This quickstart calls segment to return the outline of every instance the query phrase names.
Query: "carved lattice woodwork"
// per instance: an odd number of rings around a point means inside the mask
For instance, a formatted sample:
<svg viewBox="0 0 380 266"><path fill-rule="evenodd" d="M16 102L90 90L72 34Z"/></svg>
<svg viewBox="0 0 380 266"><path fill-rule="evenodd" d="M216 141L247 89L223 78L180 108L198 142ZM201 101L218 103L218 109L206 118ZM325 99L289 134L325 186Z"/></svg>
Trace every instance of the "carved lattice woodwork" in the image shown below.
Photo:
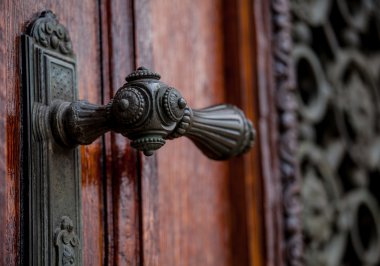
<svg viewBox="0 0 380 266"><path fill-rule="evenodd" d="M347 265L380 265L380 98L380 5L378 0L291 0L293 19L293 58L299 106L299 144L298 155L301 173L302 223L304 239L304 255L305 265L320 266Z"/></svg>
<svg viewBox="0 0 380 266"><path fill-rule="evenodd" d="M292 38L292 26L289 0L272 0L271 4L272 12L273 42L273 54L276 95L274 100L276 104L279 135L277 146L278 146L278 157L280 166L279 177L282 189L282 196L280 200L283 212L283 221L284 243L280 246L282 255L284 255L285 263L280 265L298 266L303 265L302 257L303 255L303 243L301 217L300 213L301 209L299 167L297 158L298 136L297 112L298 108L295 86L292 52L293 47Z"/></svg>

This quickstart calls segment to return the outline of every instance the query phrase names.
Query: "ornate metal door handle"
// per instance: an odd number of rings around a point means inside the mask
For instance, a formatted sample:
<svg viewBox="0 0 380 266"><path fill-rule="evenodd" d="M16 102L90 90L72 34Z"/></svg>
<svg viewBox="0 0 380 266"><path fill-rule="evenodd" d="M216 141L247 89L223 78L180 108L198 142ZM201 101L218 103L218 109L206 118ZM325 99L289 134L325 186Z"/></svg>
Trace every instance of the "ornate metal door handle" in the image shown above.
<svg viewBox="0 0 380 266"><path fill-rule="evenodd" d="M127 83L119 89L110 103L104 106L96 105L83 101L66 102L57 100L53 105L51 113L51 126L54 138L62 145L69 147L90 144L101 135L110 130L120 133L126 137L130 138L132 147L142 151L148 156L164 145L166 140L184 136L189 138L210 158L217 160L223 160L246 152L253 144L255 133L251 123L244 115L242 111L235 106L223 104L214 106L199 110L194 110L189 107L179 91L159 81L160 75L145 68L141 67L126 77Z"/></svg>
<svg viewBox="0 0 380 266"><path fill-rule="evenodd" d="M184 136L188 137L210 158L220 160L241 154L250 148L254 140L255 134L251 123L238 108L230 105L219 105L199 110L192 110L178 91L159 81L160 76L144 68L139 68L127 77L127 83L119 89L109 104L102 106L89 103L85 101L77 101L76 61L68 30L60 23L51 11L44 11L32 21L21 39L23 84L22 88L23 146L23 162L25 166L23 173L23 185L26 192L25 217L22 227L27 228L26 237L30 261L29 265L66 265L68 261L72 264L83 265L82 258L81 184L80 151L75 146L88 144L109 130L120 133L132 140L132 146L148 155L163 146L166 140Z"/></svg>

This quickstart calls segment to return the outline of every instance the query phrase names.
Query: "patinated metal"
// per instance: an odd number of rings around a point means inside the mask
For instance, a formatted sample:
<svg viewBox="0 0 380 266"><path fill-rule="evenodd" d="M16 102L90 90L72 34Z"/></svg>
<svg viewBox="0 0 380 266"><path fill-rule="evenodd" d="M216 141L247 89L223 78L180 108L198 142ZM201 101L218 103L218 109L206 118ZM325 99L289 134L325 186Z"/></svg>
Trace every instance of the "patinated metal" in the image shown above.
<svg viewBox="0 0 380 266"><path fill-rule="evenodd" d="M172 139L184 136L190 138L205 155L212 159L223 160L242 154L252 147L255 135L251 122L246 118L241 110L234 106L225 104L217 105L199 110L194 110L189 107L179 91L159 81L160 75L145 68L141 67L126 77L126 84L119 89L109 104L102 106L89 103L85 101L56 101L51 109L51 128L56 141L65 147L74 147L78 145L88 145L101 135L110 130L117 132L132 140L131 146L141 151L146 155L152 155L154 151L162 147L168 139Z"/></svg>
<svg viewBox="0 0 380 266"><path fill-rule="evenodd" d="M293 37L296 43L292 53L297 84L298 103L299 137L298 159L301 165L301 193L303 205L302 221L305 249L304 255L305 265L322 266L355 265L380 265L380 209L379 205L380 151L380 25L380 7L378 1L365 0L355 1L341 0L301 1L293 0L291 3L294 16Z"/></svg>
<svg viewBox="0 0 380 266"><path fill-rule="evenodd" d="M28 27L22 38L23 63L22 67L23 79L23 113L24 153L23 160L25 165L23 183L25 194L23 224L25 231L24 239L27 252L25 261L30 265L82 265L81 248L82 231L81 214L81 202L80 155L78 149L66 149L55 142L52 136L50 127L51 111L57 101L75 101L77 93L76 72L76 62L68 32L64 26L60 24L53 13L48 10L40 14Z"/></svg>
<svg viewBox="0 0 380 266"><path fill-rule="evenodd" d="M67 216L62 216L60 227L57 228L55 232L55 244L57 248L58 253L57 264L58 266L75 265L78 263L76 258L76 254L75 250L78 245L79 247L79 239L74 229L73 221Z"/></svg>

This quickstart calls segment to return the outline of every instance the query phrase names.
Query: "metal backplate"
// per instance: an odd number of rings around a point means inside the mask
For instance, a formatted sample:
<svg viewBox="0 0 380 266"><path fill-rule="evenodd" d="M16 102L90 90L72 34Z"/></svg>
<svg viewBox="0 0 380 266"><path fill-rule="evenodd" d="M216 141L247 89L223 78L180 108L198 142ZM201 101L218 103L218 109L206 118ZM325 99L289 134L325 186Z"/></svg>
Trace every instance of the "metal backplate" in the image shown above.
<svg viewBox="0 0 380 266"><path fill-rule="evenodd" d="M23 94L24 162L25 169L23 179L25 195L24 206L24 224L27 228L25 232L25 261L32 265L82 265L81 250L82 229L81 220L81 202L80 157L78 148L63 148L56 143L52 136L50 126L50 113L56 101L73 101L77 99L76 60L72 51L70 38L65 27L59 24L54 14L49 11L45 11L32 23L22 38L23 65L22 69L23 83Z"/></svg>

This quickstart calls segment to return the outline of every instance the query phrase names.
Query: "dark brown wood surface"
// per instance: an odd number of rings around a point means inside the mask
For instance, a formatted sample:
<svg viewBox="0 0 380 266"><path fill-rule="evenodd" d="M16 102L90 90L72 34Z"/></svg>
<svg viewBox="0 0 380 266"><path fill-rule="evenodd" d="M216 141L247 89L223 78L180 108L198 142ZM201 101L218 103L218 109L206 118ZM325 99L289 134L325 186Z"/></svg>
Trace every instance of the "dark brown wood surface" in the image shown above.
<svg viewBox="0 0 380 266"><path fill-rule="evenodd" d="M168 143L157 154L157 176L148 176L154 172L154 158L151 166L143 163L142 182L144 265L230 265L231 259L230 249L229 212L227 173L228 164L209 160L187 139L179 139ZM201 107L226 101L224 97L222 19L222 1L136 1L136 30L138 63L147 65L160 73L165 81L179 89L187 100L190 106Z"/></svg>
<svg viewBox="0 0 380 266"><path fill-rule="evenodd" d="M262 256L260 234L261 219L257 213L261 202L256 200L260 198L259 168L254 169L252 163L257 157L257 152L231 162L215 162L208 159L187 139L178 139L166 144L155 157L142 160L142 207L143 257L144 265L246 265L253 263L260 265ZM252 69L252 37L252 7L250 1L239 1L238 5L225 1L135 1L136 42L137 64L152 68L161 74L163 80L179 89L190 105L199 108L223 102L235 103L244 108L250 118L254 118L254 105ZM232 80L228 75L237 76L237 80Z"/></svg>
<svg viewBox="0 0 380 266"><path fill-rule="evenodd" d="M157 171L157 160L156 155L149 157L145 157L141 153L139 159L140 181L141 213L140 222L140 253L142 265L146 265L157 266L161 265L159 259L161 253L159 243L159 239L160 223L158 214L159 198L158 189L159 181ZM154 10L150 0L145 0L141 1L134 1L135 49L135 58L136 66L144 66L153 69L153 50L154 48L152 36L153 36L151 16Z"/></svg>
<svg viewBox="0 0 380 266"><path fill-rule="evenodd" d="M251 0L226 1L224 3L224 17L225 69L226 91L229 102L240 106L255 125L257 135L255 146L250 153L241 158L237 158L230 161L229 181L230 195L230 202L233 207L231 217L232 243L231 248L233 256L234 265L264 265L265 250L264 245L264 230L263 203L261 155L261 136L259 115L258 96L258 89L267 69L258 67L258 63L262 61L266 53L258 43L265 33L261 27L261 23L254 14L256 8ZM265 9L262 15L266 15Z"/></svg>
<svg viewBox="0 0 380 266"><path fill-rule="evenodd" d="M140 210L138 153L130 147L129 142L126 138L118 134L107 133L105 137L105 151L106 159L105 178L106 216L106 259L105 264L112 265L140 265ZM104 103L108 103L119 87L123 86L124 78L135 69L134 51L133 4L130 0L121 0L109 1L103 0L101 4L100 11L102 21L101 28L103 84L103 91Z"/></svg>

